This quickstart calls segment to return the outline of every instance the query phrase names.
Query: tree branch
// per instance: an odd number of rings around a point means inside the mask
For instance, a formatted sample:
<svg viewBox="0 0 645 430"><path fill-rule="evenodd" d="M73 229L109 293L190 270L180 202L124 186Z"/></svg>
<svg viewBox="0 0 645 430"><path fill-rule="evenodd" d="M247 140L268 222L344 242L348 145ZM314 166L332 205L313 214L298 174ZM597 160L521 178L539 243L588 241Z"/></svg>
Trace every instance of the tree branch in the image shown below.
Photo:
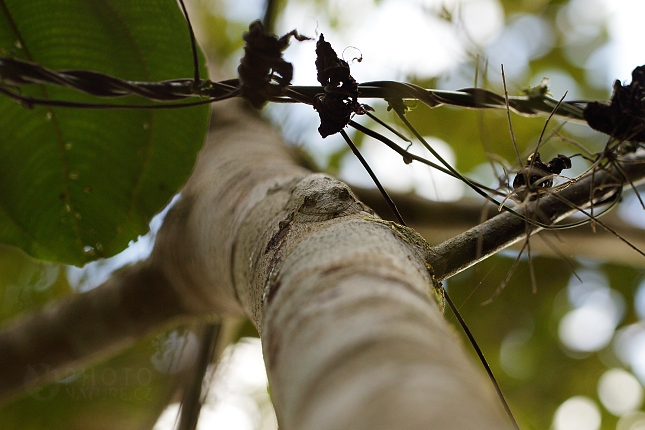
<svg viewBox="0 0 645 430"><path fill-rule="evenodd" d="M379 220L343 184L327 176L308 172L295 164L275 133L261 120L232 108L215 115L214 128L178 203L168 212L150 260L118 273L104 285L17 320L0 332L0 393L4 396L37 380L52 379L61 366L79 366L135 341L148 331L180 315L249 315L261 334L276 411L283 429L317 429L342 427L374 430L390 428L458 428L497 429L510 427L491 387L470 361L443 319L431 295L433 280L425 265L429 261L437 278L445 278L524 236L525 222L510 213L500 215L454 239L432 248L432 253L410 232ZM613 190L603 184L613 176L600 172L559 193L577 206L588 200L591 180L602 192L594 197L600 200ZM555 197L540 198L541 221L558 219L574 210ZM633 180L645 176L643 164L626 163L622 167ZM524 210L530 218L536 203L529 203Z"/></svg>
<svg viewBox="0 0 645 430"><path fill-rule="evenodd" d="M511 213L504 212L487 221L472 228L464 233L433 247L427 262L434 267L438 279L445 279L471 266L502 249L526 237L527 221ZM587 176L565 189L557 193L545 195L539 199L528 203L519 208L518 213L527 219L539 221L544 224L554 223L580 211L572 206L585 209L591 206L591 199L595 203L615 196L622 184L617 178L622 178L624 173L635 185L645 180L645 163L640 162L635 158L619 163L620 171L614 167L599 171ZM636 250L623 248L623 252L631 252L644 259L645 257ZM531 234L543 229L538 226L530 226ZM596 229L604 228L596 223Z"/></svg>
<svg viewBox="0 0 645 430"><path fill-rule="evenodd" d="M428 200L415 195L389 192L407 224L418 232L432 244L454 237L484 221L499 215L498 208L487 202L471 199L452 202L440 202ZM601 227L593 229L587 224L575 228L553 231L541 231L532 236L531 251L540 255L558 258L562 255L579 255L602 261L645 268L645 258L635 252L626 251L622 246L616 246L618 239L612 234ZM600 218L602 222L614 230L639 249L645 249L645 231L622 220L614 210ZM375 189L351 187L359 199L380 214L389 215L388 207L380 193ZM543 235L548 235L557 247L560 256L545 242L538 238ZM516 244L512 247L519 249L520 245Z"/></svg>
<svg viewBox="0 0 645 430"><path fill-rule="evenodd" d="M101 357L109 356L131 345L154 328L186 313L179 297L161 274L145 261L136 265L127 267L113 274L107 282L96 289L61 300L33 313L24 316L3 326L0 332L0 400L5 400L37 385L69 375L68 370L77 369Z"/></svg>

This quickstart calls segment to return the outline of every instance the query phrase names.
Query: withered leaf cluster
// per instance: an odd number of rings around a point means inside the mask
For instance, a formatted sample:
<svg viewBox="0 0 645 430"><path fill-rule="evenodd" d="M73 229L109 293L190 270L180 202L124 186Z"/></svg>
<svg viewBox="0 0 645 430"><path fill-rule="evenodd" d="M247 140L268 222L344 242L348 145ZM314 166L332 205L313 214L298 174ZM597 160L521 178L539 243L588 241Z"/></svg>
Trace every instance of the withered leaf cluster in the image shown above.
<svg viewBox="0 0 645 430"><path fill-rule="evenodd" d="M281 94L283 88L289 85L293 76L293 65L282 58L282 52L288 47L290 38L293 37L299 41L309 40L309 38L299 34L294 30L279 38L275 35L267 32L260 21L256 20L250 24L249 31L243 34L243 39L246 44L244 48L245 53L238 68L239 79L243 96L251 102L254 107L261 108L270 98Z"/></svg>
<svg viewBox="0 0 645 430"><path fill-rule="evenodd" d="M314 100L314 107L320 116L321 124L318 130L323 138L336 133L343 129L349 122L353 113L363 113L363 109L357 100L359 93L357 83L350 73L350 69L347 62L339 58L334 50L321 33L317 43L316 50L317 58L315 63L317 70L317 79L323 87L324 92L317 95Z"/></svg>
<svg viewBox="0 0 645 430"><path fill-rule="evenodd" d="M614 84L614 92L610 103L602 102L589 102L584 111L584 117L591 128L602 132L622 141L645 142L645 65L634 69L632 73L632 82L628 85L624 85L617 79Z"/></svg>
<svg viewBox="0 0 645 430"><path fill-rule="evenodd" d="M513 188L518 196L523 200L529 193L531 187L542 188L549 188L553 186L553 175L559 175L564 169L568 169L572 166L570 158L564 155L559 154L547 163L544 163L541 159L540 154L536 152L529 157L525 165L516 175L513 182ZM528 179L529 189L525 189L527 184Z"/></svg>

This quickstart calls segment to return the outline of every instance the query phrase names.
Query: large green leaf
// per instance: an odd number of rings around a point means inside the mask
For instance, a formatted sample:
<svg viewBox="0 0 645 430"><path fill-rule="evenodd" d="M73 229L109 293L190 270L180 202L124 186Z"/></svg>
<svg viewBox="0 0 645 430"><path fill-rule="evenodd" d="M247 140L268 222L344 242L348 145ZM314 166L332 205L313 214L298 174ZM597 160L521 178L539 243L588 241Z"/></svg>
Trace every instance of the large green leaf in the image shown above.
<svg viewBox="0 0 645 430"><path fill-rule="evenodd" d="M79 265L90 260L113 255L124 249L129 241L146 232L150 218L164 206L183 183L190 171L207 129L208 106L167 110L151 109L104 110L39 107L27 109L12 100L0 96L0 242L18 246L34 257ZM33 61L54 70L69 69L94 70L128 80L153 81L193 77L193 70L187 26L175 0L140 0L129 2L118 0L2 0L0 4L0 54ZM48 86L26 86L20 89L23 94L46 99L91 102L106 102L71 90ZM110 101L121 104L152 104L148 101L129 97Z"/></svg>

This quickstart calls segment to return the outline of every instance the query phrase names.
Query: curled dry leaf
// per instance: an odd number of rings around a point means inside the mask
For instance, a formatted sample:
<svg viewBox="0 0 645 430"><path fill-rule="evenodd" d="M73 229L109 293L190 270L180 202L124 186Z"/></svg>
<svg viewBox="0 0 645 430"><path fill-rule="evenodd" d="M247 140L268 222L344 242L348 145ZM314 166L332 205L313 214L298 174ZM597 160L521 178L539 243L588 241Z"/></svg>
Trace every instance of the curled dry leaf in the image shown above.
<svg viewBox="0 0 645 430"><path fill-rule="evenodd" d="M614 84L614 92L610 103L602 102L590 102L584 110L584 117L590 127L598 131L608 134L616 139L635 142L645 142L645 64L634 69L632 73L632 82L628 85L624 85L617 79Z"/></svg>
<svg viewBox="0 0 645 430"><path fill-rule="evenodd" d="M325 91L317 95L314 100L314 107L320 116L321 124L318 130L323 138L336 133L343 129L349 123L352 114L356 113L360 114L364 113L363 107L359 104L357 99L359 94L357 83L350 73L350 69L347 62L339 58L334 50L321 33L316 48L317 60L316 58L317 78Z"/></svg>
<svg viewBox="0 0 645 430"><path fill-rule="evenodd" d="M542 162L538 151L529 157L525 166L518 172L513 181L513 188L522 200L526 197L527 192L526 188L549 188L553 186L553 176L560 174L562 170L571 168L572 164L570 158L564 155L559 154L547 163Z"/></svg>
<svg viewBox="0 0 645 430"><path fill-rule="evenodd" d="M249 31L243 34L243 39L246 44L244 48L245 54L241 61L238 71L242 93L256 108L261 108L270 97L280 94L282 89L290 84L293 74L293 65L282 58L282 52L289 46L289 41L292 36L299 41L310 40L310 38L299 34L294 30L279 38L275 35L268 32L258 19L250 24Z"/></svg>

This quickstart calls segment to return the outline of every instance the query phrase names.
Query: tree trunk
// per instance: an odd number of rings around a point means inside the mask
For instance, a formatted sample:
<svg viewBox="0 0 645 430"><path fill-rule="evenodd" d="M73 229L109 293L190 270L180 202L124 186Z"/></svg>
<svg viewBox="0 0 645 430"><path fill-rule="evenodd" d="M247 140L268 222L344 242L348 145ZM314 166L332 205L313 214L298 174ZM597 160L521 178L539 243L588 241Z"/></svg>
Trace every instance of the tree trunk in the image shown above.
<svg viewBox="0 0 645 430"><path fill-rule="evenodd" d="M124 270L93 291L74 296L11 323L0 334L0 397L7 397L33 383L51 380L59 369L87 365L90 360L111 354L172 319L213 315L250 316L261 335L275 409L282 429L498 429L512 428L489 382L468 358L463 346L444 320L435 298L437 285L426 262L428 250L413 232L380 220L341 183L325 175L311 173L296 165L272 128L249 113L218 107L213 129L178 203L168 212L149 260ZM41 342L32 334L43 332L55 337L59 342ZM101 311L79 312L88 301Z"/></svg>
<svg viewBox="0 0 645 430"><path fill-rule="evenodd" d="M0 336L0 399L36 383L53 379L57 369L85 366L91 360L111 354L175 318L248 315L261 333L273 400L282 429L496 429L512 428L488 381L484 379L442 317L436 301L436 281L519 239L526 231L525 222L506 213L433 249L408 229L379 220L367 207L357 201L347 186L325 175L313 174L296 165L266 122L231 107L218 106L213 129L178 203L168 213L149 260L122 270L97 289L61 301L3 326ZM583 206L593 180L600 200L616 190L607 184L621 176L615 172L601 172L565 190L568 200ZM540 208L546 220L554 221L573 209L552 195L540 200ZM645 177L645 164L623 164L623 171L634 180ZM520 210L532 212L534 203Z"/></svg>
<svg viewBox="0 0 645 430"><path fill-rule="evenodd" d="M432 289L436 287L424 260L425 251L413 234L377 220L372 211L356 200L347 186L325 175L309 173L296 166L267 125L247 116L226 118L219 117L179 203L167 215L152 257L184 298L186 306L198 312L216 309L220 313L243 312L253 320L260 333L276 412L282 429L502 429L511 427L489 382L467 357L462 345L442 317Z"/></svg>

